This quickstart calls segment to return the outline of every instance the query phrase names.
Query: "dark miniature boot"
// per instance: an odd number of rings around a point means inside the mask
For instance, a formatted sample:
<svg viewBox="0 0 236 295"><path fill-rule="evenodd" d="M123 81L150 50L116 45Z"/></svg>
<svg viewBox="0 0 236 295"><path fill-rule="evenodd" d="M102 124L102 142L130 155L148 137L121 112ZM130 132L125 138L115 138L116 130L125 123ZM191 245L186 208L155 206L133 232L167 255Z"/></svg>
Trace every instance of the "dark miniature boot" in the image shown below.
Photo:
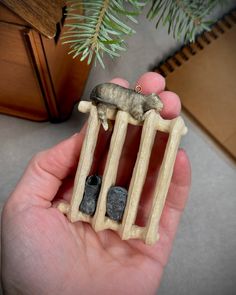
<svg viewBox="0 0 236 295"><path fill-rule="evenodd" d="M126 189L122 187L116 186L114 186L109 189L107 197L106 212L108 217L116 221L121 221L122 219L126 204L127 198L128 193Z"/></svg>
<svg viewBox="0 0 236 295"><path fill-rule="evenodd" d="M96 175L92 175L86 178L85 189L84 193L83 198L80 204L79 209L82 213L93 216L95 212L98 198L100 191L102 179L100 176Z"/></svg>

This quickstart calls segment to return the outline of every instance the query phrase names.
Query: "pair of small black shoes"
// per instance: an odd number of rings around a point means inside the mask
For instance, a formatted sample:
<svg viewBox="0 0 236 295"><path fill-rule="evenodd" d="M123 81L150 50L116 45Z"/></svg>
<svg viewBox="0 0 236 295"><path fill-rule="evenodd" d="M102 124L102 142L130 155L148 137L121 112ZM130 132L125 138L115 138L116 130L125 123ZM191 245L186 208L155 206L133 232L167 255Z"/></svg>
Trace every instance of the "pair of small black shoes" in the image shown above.
<svg viewBox="0 0 236 295"><path fill-rule="evenodd" d="M92 175L86 178L85 189L82 201L79 207L80 211L88 215L93 216L95 212L100 191L102 180L101 176L96 175ZM121 221L122 219L126 204L128 192L125 188L117 186L112 186L108 192L106 206L106 215L113 220L117 221Z"/></svg>

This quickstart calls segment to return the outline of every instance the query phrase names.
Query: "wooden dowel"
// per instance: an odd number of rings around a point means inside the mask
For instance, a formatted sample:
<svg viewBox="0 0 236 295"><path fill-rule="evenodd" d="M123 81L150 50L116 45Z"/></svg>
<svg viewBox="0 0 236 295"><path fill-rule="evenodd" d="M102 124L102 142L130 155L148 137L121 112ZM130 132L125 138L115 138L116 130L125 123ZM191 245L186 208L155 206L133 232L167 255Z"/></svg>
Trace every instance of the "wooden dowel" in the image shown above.
<svg viewBox="0 0 236 295"><path fill-rule="evenodd" d="M171 123L172 120L166 120L162 119L160 115L156 113L156 115L158 118L158 120L156 120L156 124L155 129L160 131L163 132L168 133L170 129ZM91 107L93 106L91 102L87 101L81 101L79 104L78 108L81 112L85 113L89 112ZM117 110L113 109L108 109L107 112L107 118L110 120L115 120L116 116ZM129 124L138 126L142 126L143 124L143 122L139 122L129 115L128 122ZM187 127L186 129L182 131L185 133L187 132Z"/></svg>
<svg viewBox="0 0 236 295"><path fill-rule="evenodd" d="M70 204L67 202L63 200L64 201L60 201L57 205L56 207L61 213L65 214L68 214L70 210Z"/></svg>
<svg viewBox="0 0 236 295"><path fill-rule="evenodd" d="M153 202L151 210L148 221L146 227L146 233L145 242L148 244L152 244L156 242L157 238L157 230L161 215L165 202L171 179L173 173L173 169L178 148L180 140L182 134L182 130L185 126L183 121L180 117L173 120L168 141L167 144L163 160L160 169L155 189Z"/></svg>
<svg viewBox="0 0 236 295"><path fill-rule="evenodd" d="M93 228L97 231L104 229L105 223L104 225L104 220L106 212L106 205L107 193L111 186L115 185L115 184L120 157L125 139L128 125L129 114L125 112L117 111L116 119L111 141L104 172L102 180L102 184L100 193L95 214L93 218Z"/></svg>
<svg viewBox="0 0 236 295"><path fill-rule="evenodd" d="M93 157L99 131L100 125L97 114L97 110L95 106L91 106L87 129L82 148L80 156L79 164L77 170L74 185L73 193L72 195L71 206L68 217L72 223L78 220L78 214L79 206L82 200L84 192L86 179L90 171L92 165Z"/></svg>
<svg viewBox="0 0 236 295"><path fill-rule="evenodd" d="M121 233L122 239L129 239L131 232L131 228L135 222L139 202L146 176L153 144L154 142L156 132L155 128L156 124L156 114L153 110L148 116L145 121L143 126L140 144L139 150L136 161L131 180L128 194L128 198L123 218L122 222Z"/></svg>

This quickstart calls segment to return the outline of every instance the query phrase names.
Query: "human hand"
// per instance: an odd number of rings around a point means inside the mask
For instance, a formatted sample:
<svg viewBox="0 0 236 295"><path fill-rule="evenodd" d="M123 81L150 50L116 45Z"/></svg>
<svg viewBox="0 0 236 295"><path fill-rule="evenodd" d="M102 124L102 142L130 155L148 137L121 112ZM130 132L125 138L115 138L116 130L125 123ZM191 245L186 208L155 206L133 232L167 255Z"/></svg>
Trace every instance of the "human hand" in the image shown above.
<svg viewBox="0 0 236 295"><path fill-rule="evenodd" d="M178 151L171 183L159 227L160 239L154 246L148 246L139 240L122 241L115 232L108 230L96 233L89 224L81 222L70 223L65 216L52 206L52 202L59 199L70 200L75 172L79 157L86 126L79 133L75 135L46 151L39 153L32 159L20 181L4 207L2 218L2 276L3 288L6 294L98 294L155 294L160 282L164 267L168 260L180 217L185 205L190 185L191 174L189 161L183 149ZM180 113L180 104L178 96L172 92L164 91L165 83L163 78L155 73L146 73L137 82L145 94L153 92L158 93L164 104L164 108L161 114L165 119L172 119ZM144 223L147 216L149 197L152 193L166 141L167 135L159 134L156 139L147 178L138 219L140 223ZM140 135L140 127L129 127L127 141L122 152L117 180L119 185L126 185L130 177L138 145L138 139ZM93 170L102 173L106 156L110 133L101 131L94 161ZM112 81L128 88L128 82L122 79L115 79Z"/></svg>

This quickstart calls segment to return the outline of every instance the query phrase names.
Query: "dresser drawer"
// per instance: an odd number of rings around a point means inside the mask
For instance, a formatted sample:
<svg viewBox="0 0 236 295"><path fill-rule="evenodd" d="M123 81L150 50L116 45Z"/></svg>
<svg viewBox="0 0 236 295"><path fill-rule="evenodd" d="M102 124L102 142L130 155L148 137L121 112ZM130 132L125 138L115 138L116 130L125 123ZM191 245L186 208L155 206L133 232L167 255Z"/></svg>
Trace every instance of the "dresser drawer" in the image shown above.
<svg viewBox="0 0 236 295"><path fill-rule="evenodd" d="M60 38L64 29L64 19L61 8L60 1L47 3L53 9L53 5L57 5L57 11L52 11L53 19L51 25L55 22L56 33L55 31L55 38L48 38L41 34L28 23L24 21L9 9L0 4L0 112L6 114L13 115L33 120L40 121L50 120L52 122L59 122L68 118L72 112L74 104L80 99L89 73L90 67L84 62L80 62L79 59L74 59L68 55L69 47L62 44ZM29 17L28 13L32 13L31 17L35 18L35 24L39 25L39 11L32 10L31 3L23 6L29 10L23 15ZM49 14L49 10L42 10L42 15ZM43 31L53 27L45 25ZM46 23L40 22L41 26Z"/></svg>
<svg viewBox="0 0 236 295"><path fill-rule="evenodd" d="M48 117L41 89L38 82L38 78L27 48L24 36L25 27L6 23L0 22L0 99L0 111L3 113L24 117L35 120L46 120Z"/></svg>

